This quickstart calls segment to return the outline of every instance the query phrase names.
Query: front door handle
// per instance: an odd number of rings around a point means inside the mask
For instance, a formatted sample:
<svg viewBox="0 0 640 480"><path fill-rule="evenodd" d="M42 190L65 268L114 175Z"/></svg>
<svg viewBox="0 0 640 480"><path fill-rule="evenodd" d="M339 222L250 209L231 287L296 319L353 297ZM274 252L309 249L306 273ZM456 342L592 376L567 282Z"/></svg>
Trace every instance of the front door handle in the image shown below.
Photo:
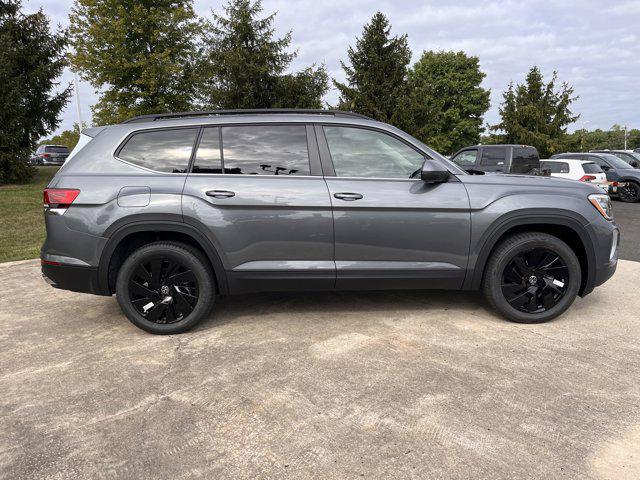
<svg viewBox="0 0 640 480"><path fill-rule="evenodd" d="M358 200L363 198L363 195L358 193L353 193L344 192L340 193L335 193L334 196L335 198L340 199L347 201L353 201Z"/></svg>
<svg viewBox="0 0 640 480"><path fill-rule="evenodd" d="M228 198L233 197L235 196L235 192L231 191L223 190L211 190L206 192L206 195L211 197L218 198Z"/></svg>

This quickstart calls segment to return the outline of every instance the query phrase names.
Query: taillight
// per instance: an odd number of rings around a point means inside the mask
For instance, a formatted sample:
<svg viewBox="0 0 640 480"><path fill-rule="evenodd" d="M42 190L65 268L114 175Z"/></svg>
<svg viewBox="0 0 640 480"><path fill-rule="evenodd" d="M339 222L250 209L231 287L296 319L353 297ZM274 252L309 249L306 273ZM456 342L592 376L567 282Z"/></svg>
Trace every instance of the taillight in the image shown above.
<svg viewBox="0 0 640 480"><path fill-rule="evenodd" d="M578 180L581 181L586 182L590 182L596 180L596 177L592 175L584 175Z"/></svg>
<svg viewBox="0 0 640 480"><path fill-rule="evenodd" d="M44 207L57 208L68 208L78 196L81 190L76 189L55 189L44 189L43 194L43 199Z"/></svg>
<svg viewBox="0 0 640 480"><path fill-rule="evenodd" d="M51 157L50 156L50 154L46 153L45 153L41 155L45 158Z"/></svg>

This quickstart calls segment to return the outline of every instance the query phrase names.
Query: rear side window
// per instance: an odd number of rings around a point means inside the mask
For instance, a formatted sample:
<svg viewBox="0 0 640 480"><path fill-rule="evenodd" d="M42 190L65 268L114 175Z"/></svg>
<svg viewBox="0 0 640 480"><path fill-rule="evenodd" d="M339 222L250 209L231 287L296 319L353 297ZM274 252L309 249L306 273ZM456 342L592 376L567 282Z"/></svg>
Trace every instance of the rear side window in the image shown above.
<svg viewBox="0 0 640 480"><path fill-rule="evenodd" d="M603 171L600 166L595 163L583 163L582 166L584 173L603 173Z"/></svg>
<svg viewBox="0 0 640 480"><path fill-rule="evenodd" d="M117 157L133 164L159 172L178 173L186 173L198 130L197 128L187 128L185 129L168 129L144 131L131 136L117 153Z"/></svg>
<svg viewBox="0 0 640 480"><path fill-rule="evenodd" d="M272 175L310 175L310 171L306 129L305 125L256 125L254 126L236 126L222 127L222 138L224 173L231 174Z"/></svg>
<svg viewBox="0 0 640 480"><path fill-rule="evenodd" d="M220 129L216 127L204 129L203 134L199 143L192 171L194 173L218 174L222 173L221 153L220 142Z"/></svg>
<svg viewBox="0 0 640 480"><path fill-rule="evenodd" d="M506 149L500 148L483 148L481 160L479 164L483 166L494 167L499 167L496 169L501 170L505 168L506 162Z"/></svg>
<svg viewBox="0 0 640 480"><path fill-rule="evenodd" d="M536 149L531 147L514 147L511 171L513 173L528 173L535 169L539 168L540 163L538 153ZM563 173L569 173L568 172L561 172Z"/></svg>
<svg viewBox="0 0 640 480"><path fill-rule="evenodd" d="M544 161L540 163L541 169L547 171L551 173L569 173L570 169L569 168L569 164L565 162L552 162Z"/></svg>
<svg viewBox="0 0 640 480"><path fill-rule="evenodd" d="M69 153L69 149L65 146L48 146L46 147L45 148L45 152L48 153Z"/></svg>

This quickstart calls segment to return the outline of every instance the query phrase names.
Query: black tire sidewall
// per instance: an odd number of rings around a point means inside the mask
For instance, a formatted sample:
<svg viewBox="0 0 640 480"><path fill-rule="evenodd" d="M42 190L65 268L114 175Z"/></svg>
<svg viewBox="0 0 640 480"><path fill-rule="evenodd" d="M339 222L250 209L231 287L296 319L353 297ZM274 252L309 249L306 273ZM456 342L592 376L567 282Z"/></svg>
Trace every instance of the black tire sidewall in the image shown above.
<svg viewBox="0 0 640 480"><path fill-rule="evenodd" d="M157 243L145 246L133 252L125 261L119 271L116 284L116 296L123 312L132 323L143 330L156 334L173 334L183 332L193 327L209 314L213 305L215 294L213 278L210 271L200 258L193 252L188 249L178 245L166 243ZM196 306L186 318L177 322L168 324L160 324L146 320L132 305L129 297L128 288L129 279L137 266L143 261L159 255L175 260L192 270L197 279L199 296Z"/></svg>
<svg viewBox="0 0 640 480"><path fill-rule="evenodd" d="M522 241L512 242L506 242L495 251L487 271L485 294L491 297L490 302L500 313L512 321L520 323L540 323L548 321L564 313L571 305L577 296L581 282L581 269L579 261L572 249L565 243L559 239L547 234L533 234L523 236ZM504 297L501 286L503 273L509 261L517 254L523 251L527 251L539 247L544 248L552 251L560 256L569 269L569 287L564 296L559 303L547 311L539 313L527 313L519 311L510 305Z"/></svg>

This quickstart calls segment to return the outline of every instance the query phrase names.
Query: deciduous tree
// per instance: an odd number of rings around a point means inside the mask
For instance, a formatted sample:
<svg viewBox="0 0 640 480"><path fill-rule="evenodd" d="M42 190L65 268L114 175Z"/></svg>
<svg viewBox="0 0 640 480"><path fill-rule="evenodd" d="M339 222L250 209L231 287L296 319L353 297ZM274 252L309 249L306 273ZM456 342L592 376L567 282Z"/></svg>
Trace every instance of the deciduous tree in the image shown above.
<svg viewBox="0 0 640 480"><path fill-rule="evenodd" d="M426 51L415 65L408 72L408 93L402 108L401 127L436 150L449 155L460 148L478 143L482 130L483 116L490 106L490 91L480 86L485 75L480 69L478 57L467 56L464 52Z"/></svg>
<svg viewBox="0 0 640 480"><path fill-rule="evenodd" d="M129 117L141 114L188 110L192 108L198 78L195 71L198 54L197 37L200 23L193 10L192 0L159 0L149 1L127 0L76 0L70 16L71 25L72 61L74 66L100 93L100 99L93 108L94 124L116 123Z"/></svg>

